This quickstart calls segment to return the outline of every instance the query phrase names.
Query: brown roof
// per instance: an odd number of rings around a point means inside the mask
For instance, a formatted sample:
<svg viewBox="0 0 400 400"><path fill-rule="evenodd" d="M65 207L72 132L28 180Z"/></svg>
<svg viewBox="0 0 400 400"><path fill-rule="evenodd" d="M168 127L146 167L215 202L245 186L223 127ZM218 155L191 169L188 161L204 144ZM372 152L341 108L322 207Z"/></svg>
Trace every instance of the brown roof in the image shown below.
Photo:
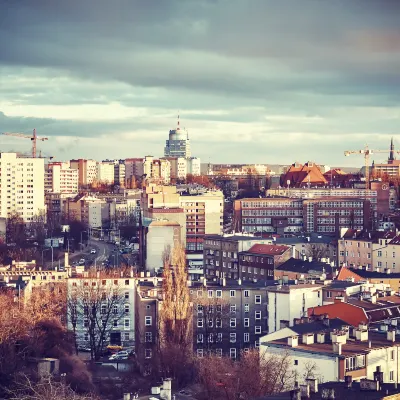
<svg viewBox="0 0 400 400"><path fill-rule="evenodd" d="M309 162L303 165L301 164L292 164L288 170L285 175L282 176L281 181L282 185L286 185L288 180L290 181L290 185L299 187L303 184L316 184L323 185L327 183L327 181L319 168L316 164Z"/></svg>
<svg viewBox="0 0 400 400"><path fill-rule="evenodd" d="M284 254L289 248L288 246L278 245L258 244L254 244L246 253L258 254L263 255L271 255L271 256Z"/></svg>

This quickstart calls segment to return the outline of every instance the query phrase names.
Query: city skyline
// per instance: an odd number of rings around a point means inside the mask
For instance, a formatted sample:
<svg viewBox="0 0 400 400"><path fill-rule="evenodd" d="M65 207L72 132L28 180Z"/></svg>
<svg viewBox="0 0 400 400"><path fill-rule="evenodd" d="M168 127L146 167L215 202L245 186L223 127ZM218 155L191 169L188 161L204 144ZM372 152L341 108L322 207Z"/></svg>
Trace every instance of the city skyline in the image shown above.
<svg viewBox="0 0 400 400"><path fill-rule="evenodd" d="M362 167L363 157L344 157L343 150L362 149L367 142L374 149L388 149L388 153L372 157L377 163L387 159L392 135L396 149L400 149L397 132L400 116L398 86L400 82L400 28L398 22L399 4L394 1L376 2L354 1L350 4L339 1L334 3L307 1L255 1L248 5L239 1L170 1L160 4L154 9L145 1L97 2L95 10L89 3L72 1L55 5L42 1L25 4L0 0L0 32L3 39L0 44L0 132L31 132L36 127L39 136L48 136L50 141L38 144L38 148L59 160L78 158L105 159L139 157L150 154L160 158L170 129L175 129L178 110L181 116L181 126L188 130L193 153L205 163L247 163L286 164L311 160L321 164ZM29 152L29 141L0 136L1 151L13 150Z"/></svg>

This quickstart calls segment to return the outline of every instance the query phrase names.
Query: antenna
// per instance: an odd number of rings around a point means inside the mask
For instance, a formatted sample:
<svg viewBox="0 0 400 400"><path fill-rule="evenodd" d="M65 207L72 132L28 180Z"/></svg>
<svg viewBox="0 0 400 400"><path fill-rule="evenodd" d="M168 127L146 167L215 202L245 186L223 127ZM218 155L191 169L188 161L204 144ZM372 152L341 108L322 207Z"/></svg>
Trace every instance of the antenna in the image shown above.
<svg viewBox="0 0 400 400"><path fill-rule="evenodd" d="M177 126L177 130L180 130L180 119L179 112L178 110L178 115Z"/></svg>

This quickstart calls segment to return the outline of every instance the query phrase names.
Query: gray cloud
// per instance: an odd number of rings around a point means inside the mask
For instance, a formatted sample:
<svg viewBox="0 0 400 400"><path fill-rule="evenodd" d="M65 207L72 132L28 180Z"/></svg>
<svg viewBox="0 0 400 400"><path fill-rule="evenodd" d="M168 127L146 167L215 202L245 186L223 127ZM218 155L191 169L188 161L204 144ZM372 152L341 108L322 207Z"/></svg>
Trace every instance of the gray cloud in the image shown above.
<svg viewBox="0 0 400 400"><path fill-rule="evenodd" d="M351 145L359 147L367 141L376 147L387 147L386 141L397 129L399 123L400 47L399 3L395 1L374 2L361 0L328 2L288 0L256 0L249 2L238 0L175 0L156 2L151 0L89 1L52 2L45 0L31 2L0 0L0 92L4 101L23 110L33 106L105 106L115 103L127 108L143 110L142 115L105 121L62 119L50 115L36 120L0 116L0 123L8 130L37 125L45 135L79 138L95 138L103 159L111 151L109 137L119 137L133 144L116 149L128 157L146 153L161 154L168 129L174 126L173 116L179 108L191 133L194 151L204 159L235 161L246 156L246 161L266 162L279 156L286 162L301 158L323 157L336 163L342 160L342 150ZM78 149L96 155L97 149L83 149L81 141ZM62 147L64 157L76 150Z"/></svg>

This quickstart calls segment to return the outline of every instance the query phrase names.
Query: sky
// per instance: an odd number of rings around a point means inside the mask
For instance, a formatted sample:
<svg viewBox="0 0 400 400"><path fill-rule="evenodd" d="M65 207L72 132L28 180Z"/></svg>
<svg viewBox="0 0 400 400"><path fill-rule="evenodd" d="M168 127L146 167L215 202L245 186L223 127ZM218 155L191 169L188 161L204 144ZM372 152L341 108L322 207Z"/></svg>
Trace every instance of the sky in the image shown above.
<svg viewBox="0 0 400 400"><path fill-rule="evenodd" d="M206 163L287 163L312 161L333 166L361 166L364 162L360 155L344 157L344 150L362 149L367 143L372 149L388 150L391 136L400 151L400 1L396 0L131 0L0 0L0 132L20 132L30 134L35 127L39 136L48 137L49 141L37 143L43 154L62 160L73 158L115 159L149 155L162 156L169 130L176 127L179 113L181 126L188 130L193 154ZM1 135L0 150L30 151L30 141ZM379 163L388 156L377 152L373 159Z"/></svg>

